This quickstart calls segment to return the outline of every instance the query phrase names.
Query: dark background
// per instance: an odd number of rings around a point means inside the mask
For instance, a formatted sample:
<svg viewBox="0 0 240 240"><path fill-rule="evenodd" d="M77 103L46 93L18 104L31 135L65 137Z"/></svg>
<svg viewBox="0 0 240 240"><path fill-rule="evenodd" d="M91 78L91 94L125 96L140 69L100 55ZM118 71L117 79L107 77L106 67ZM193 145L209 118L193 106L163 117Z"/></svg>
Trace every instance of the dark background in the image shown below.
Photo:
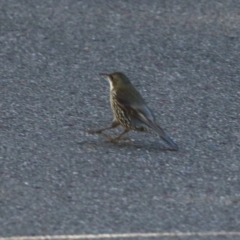
<svg viewBox="0 0 240 240"><path fill-rule="evenodd" d="M212 231L240 231L240 78L240 38L240 1L227 0L218 1L200 0L173 1L144 0L114 1L110 0L60 1L28 1L0 0L0 11L0 227L0 236L116 233L139 232ZM158 122L179 145L179 152L164 151L162 142L153 135L131 132L127 134L133 141L111 144L102 136L87 134L85 130L108 126L113 118L109 104L109 86L107 81L99 76L99 72L123 71L141 93L155 113Z"/></svg>

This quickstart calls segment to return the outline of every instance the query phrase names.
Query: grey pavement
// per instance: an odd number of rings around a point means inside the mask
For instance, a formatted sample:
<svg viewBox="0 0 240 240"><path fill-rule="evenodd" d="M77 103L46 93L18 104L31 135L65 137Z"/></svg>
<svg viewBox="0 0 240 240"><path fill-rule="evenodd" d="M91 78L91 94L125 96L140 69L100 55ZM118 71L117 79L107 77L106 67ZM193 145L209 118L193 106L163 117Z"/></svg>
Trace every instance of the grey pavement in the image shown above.
<svg viewBox="0 0 240 240"><path fill-rule="evenodd" d="M173 232L240 231L240 23L240 1L188 0L184 1L130 0L38 1L28 1L0 0L0 236L54 235L147 232ZM154 112L158 122L179 145L179 152L164 151L164 143L154 135L130 132L131 142L109 143L103 136L87 134L86 130L107 126L111 123L112 115L109 105L109 86L107 81L99 76L99 72L108 72L121 71L125 73L140 92ZM233 236L224 236L218 239L240 239ZM114 136L120 129L111 131ZM216 239L213 235L206 239Z"/></svg>

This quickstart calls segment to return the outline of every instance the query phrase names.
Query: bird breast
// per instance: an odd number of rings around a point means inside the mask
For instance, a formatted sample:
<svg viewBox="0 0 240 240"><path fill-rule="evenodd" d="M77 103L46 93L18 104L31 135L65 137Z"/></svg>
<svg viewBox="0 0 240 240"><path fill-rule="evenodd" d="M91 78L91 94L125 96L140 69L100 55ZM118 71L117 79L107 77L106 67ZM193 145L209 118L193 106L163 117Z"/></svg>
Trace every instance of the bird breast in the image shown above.
<svg viewBox="0 0 240 240"><path fill-rule="evenodd" d="M113 90L110 90L110 103L112 111L114 112L114 99L112 98L115 98L116 94L117 93Z"/></svg>

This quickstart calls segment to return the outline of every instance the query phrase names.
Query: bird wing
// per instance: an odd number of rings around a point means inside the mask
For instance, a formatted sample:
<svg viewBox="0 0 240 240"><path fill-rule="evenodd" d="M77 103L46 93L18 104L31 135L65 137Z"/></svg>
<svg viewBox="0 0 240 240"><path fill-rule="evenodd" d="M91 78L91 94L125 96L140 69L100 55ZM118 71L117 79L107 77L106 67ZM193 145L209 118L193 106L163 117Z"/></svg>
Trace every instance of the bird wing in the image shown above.
<svg viewBox="0 0 240 240"><path fill-rule="evenodd" d="M155 123L155 121L154 116L142 97L138 91L134 88L129 90L125 89L123 90L125 91L117 90L116 95L117 103L119 106L123 111L127 111L130 116L137 119L141 122L142 122L157 132L163 140L164 140L169 144L176 150L178 149L177 144L173 142L173 140L166 134L162 128Z"/></svg>
<svg viewBox="0 0 240 240"><path fill-rule="evenodd" d="M154 116L149 108L140 94L135 88L130 88L132 89L125 89L123 90L119 89L116 93L116 97L118 105L125 111L127 111L129 115L139 120L148 126L156 130L158 130L155 128L161 128L156 125L154 121L155 121Z"/></svg>

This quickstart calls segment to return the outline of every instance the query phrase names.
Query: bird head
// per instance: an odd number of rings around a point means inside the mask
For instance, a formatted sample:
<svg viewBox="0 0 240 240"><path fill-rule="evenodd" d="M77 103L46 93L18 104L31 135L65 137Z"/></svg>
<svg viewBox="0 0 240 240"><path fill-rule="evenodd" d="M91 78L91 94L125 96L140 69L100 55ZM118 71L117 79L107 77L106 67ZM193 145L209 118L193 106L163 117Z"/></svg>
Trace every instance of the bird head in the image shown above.
<svg viewBox="0 0 240 240"><path fill-rule="evenodd" d="M111 90L113 89L117 89L125 86L129 84L131 84L129 80L126 75L120 72L113 72L115 73L108 74L104 73L100 73L101 77L102 76L108 77L107 78L110 84L110 88Z"/></svg>

